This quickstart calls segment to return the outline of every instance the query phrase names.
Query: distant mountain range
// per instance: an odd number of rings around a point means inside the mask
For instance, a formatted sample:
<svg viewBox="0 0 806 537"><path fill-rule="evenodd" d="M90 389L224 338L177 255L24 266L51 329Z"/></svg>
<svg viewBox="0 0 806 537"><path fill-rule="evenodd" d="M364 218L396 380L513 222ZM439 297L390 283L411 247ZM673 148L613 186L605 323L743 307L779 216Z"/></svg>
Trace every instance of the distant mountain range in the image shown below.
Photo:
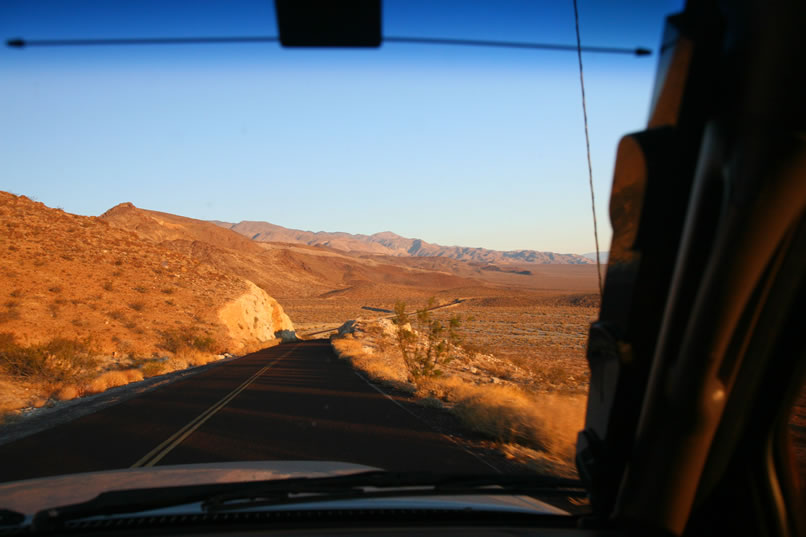
<svg viewBox="0 0 806 537"><path fill-rule="evenodd" d="M600 259L601 263L607 263L609 256L609 251L600 251ZM582 256L587 258L595 262L596 260L596 252L591 252L589 253L581 254Z"/></svg>
<svg viewBox="0 0 806 537"><path fill-rule="evenodd" d="M481 248L454 246L445 246L426 242L421 239L406 238L388 231L369 235L334 232L312 232L286 228L266 222L244 221L237 223L214 221L219 226L233 230L257 242L282 242L327 247L346 252L403 257L440 257L464 261L495 264L518 263L551 264L588 264L596 262L583 255L525 250L499 251Z"/></svg>

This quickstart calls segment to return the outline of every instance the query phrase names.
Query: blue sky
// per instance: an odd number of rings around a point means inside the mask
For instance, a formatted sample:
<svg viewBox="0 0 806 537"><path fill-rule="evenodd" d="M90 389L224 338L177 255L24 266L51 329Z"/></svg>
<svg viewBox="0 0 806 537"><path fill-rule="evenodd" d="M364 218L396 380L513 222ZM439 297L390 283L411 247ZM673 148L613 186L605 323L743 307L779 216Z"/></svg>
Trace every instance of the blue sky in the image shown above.
<svg viewBox="0 0 806 537"><path fill-rule="evenodd" d="M370 233L388 230L442 244L583 253L594 249L576 53L386 44L377 50L286 50L270 44L0 49L0 188L79 214L97 215L120 202L203 219L260 220L300 229ZM0 38L52 38L277 35L272 1L8 1L0 2ZM384 35L508 40L572 44L575 40L572 2L559 1L464 2L384 1ZM608 249L610 236L607 208L616 146L621 135L644 127L657 58L589 54L583 54L601 246ZM583 45L658 48L664 15L680 10L681 2L604 2L579 0Z"/></svg>

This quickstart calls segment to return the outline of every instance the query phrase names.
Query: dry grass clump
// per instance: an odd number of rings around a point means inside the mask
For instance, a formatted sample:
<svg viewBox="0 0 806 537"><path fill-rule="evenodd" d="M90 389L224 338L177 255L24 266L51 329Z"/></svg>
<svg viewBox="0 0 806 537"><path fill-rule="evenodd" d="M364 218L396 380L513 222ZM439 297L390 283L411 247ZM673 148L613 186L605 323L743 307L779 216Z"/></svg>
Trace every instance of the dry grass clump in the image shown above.
<svg viewBox="0 0 806 537"><path fill-rule="evenodd" d="M30 391L30 382L23 381L21 382L6 378L0 377L0 424L12 420L15 415L15 411L20 408L20 401L29 397Z"/></svg>
<svg viewBox="0 0 806 537"><path fill-rule="evenodd" d="M60 388L55 394L55 398L61 401L65 401L74 399L81 396L82 392L79 387L69 384Z"/></svg>
<svg viewBox="0 0 806 537"><path fill-rule="evenodd" d="M167 370L174 371L205 365L218 359L218 356L210 353L191 349L185 349L178 353L173 357L170 358L165 362Z"/></svg>
<svg viewBox="0 0 806 537"><path fill-rule="evenodd" d="M584 427L585 395L564 393L527 392L514 385L504 384L474 384L455 375L420 379L414 393L423 402L429 406L443 406L454 412L467 427L498 442L505 453L543 472L563 476L575 476L574 456L577 432ZM390 352L377 353L374 345L348 334L330 339L333 347L339 356L350 360L351 364L375 380L398 387L402 385L414 388L407 381L407 371L404 364L392 357Z"/></svg>
<svg viewBox="0 0 806 537"><path fill-rule="evenodd" d="M408 381L405 364L396 364L387 354L377 354L349 334L343 337L331 339L332 346L339 357L350 361L353 366L365 373L373 380L378 381L408 392L413 392L414 388Z"/></svg>
<svg viewBox="0 0 806 537"><path fill-rule="evenodd" d="M8 376L46 383L64 383L65 381L82 380L89 376L97 368L99 361L89 341L81 341L62 338L55 338L44 344L28 346L17 345L14 335L9 333L0 333L0 370Z"/></svg>
<svg viewBox="0 0 806 537"><path fill-rule="evenodd" d="M537 473L542 474L552 474L562 478L577 479L578 475L573 458L563 457L557 456L549 452L536 450L517 444L504 443L499 448L507 458L512 459L524 464Z"/></svg>
<svg viewBox="0 0 806 537"><path fill-rule="evenodd" d="M164 372L174 371L207 364L218 359L221 351L221 346L214 337L202 332L193 326L181 326L175 328L167 329L159 333L159 347L173 354L163 365ZM156 369L157 366L150 366Z"/></svg>
<svg viewBox="0 0 806 537"><path fill-rule="evenodd" d="M27 346L18 344L12 334L2 333L0 337L0 374L3 378L2 383L12 387L0 403L0 414L6 419L7 415L25 406L42 407L52 400L62 401L104 391L109 388L123 385L143 379L143 374L138 369L118 370L99 372L102 362L90 342L56 338L42 344Z"/></svg>
<svg viewBox="0 0 806 537"><path fill-rule="evenodd" d="M160 340L158 346L163 349L176 355L194 354L194 352L207 353L211 353L218 350L219 345L213 337L206 334L202 334L199 330L192 326L183 326L175 328L167 329L160 332Z"/></svg>
<svg viewBox="0 0 806 537"><path fill-rule="evenodd" d="M125 370L118 370L108 371L95 378L85 386L84 394L100 393L108 389L126 385L132 382L142 381L144 377L143 373L138 369L129 369Z"/></svg>
<svg viewBox="0 0 806 537"><path fill-rule="evenodd" d="M467 427L505 444L515 444L538 451L554 460L573 466L577 432L584 427L585 396L554 393L527 393L514 386L506 385L477 385L466 382L457 377L430 379L419 388L418 395L436 397L452 404L452 409Z"/></svg>
<svg viewBox="0 0 806 537"><path fill-rule="evenodd" d="M211 338L199 335L192 331L179 330L167 332L164 341L174 342L175 355L167 359L153 359L141 362L140 367L119 368L121 364L110 364L100 357L89 341L80 341L61 338L55 338L46 343L28 346L18 344L12 334L0 332L0 387L3 393L0 399L0 423L13 419L14 412L26 407L38 408L56 401L65 401L88 395L100 393L109 389L173 371L206 364L219 358L208 350L216 345Z"/></svg>
<svg viewBox="0 0 806 537"><path fill-rule="evenodd" d="M150 360L142 365L140 369L142 375L146 378L148 378L162 374L165 372L166 368L165 364L161 361L157 360Z"/></svg>

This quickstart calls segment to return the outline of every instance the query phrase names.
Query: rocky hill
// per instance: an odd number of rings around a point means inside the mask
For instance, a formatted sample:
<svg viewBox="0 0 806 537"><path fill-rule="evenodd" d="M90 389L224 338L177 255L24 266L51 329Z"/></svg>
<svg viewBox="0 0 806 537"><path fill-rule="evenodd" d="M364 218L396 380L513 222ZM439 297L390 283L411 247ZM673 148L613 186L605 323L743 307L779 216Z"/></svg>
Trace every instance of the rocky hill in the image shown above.
<svg viewBox="0 0 806 537"><path fill-rule="evenodd" d="M265 222L243 221L236 224L216 221L216 225L231 229L255 241L262 242L281 242L330 247L338 251L405 257L443 257L463 261L492 264L524 263L541 264L592 264L591 259L580 255L526 250L500 251L474 247L444 246L417 239L406 238L391 232L384 232L368 235L337 232L313 232L290 229Z"/></svg>
<svg viewBox="0 0 806 537"><path fill-rule="evenodd" d="M152 233L162 233L163 242L151 240L135 232L111 225L106 219L72 215L20 196L0 192L0 250L3 254L0 258L0 332L11 334L20 345L37 345L55 337L90 340L98 352L109 354L147 356L170 353L174 336L180 332L204 339L215 352L236 352L274 338L275 332L292 331L293 325L276 301L244 278L215 266L192 254L192 249L171 248L164 245L173 237L170 222L154 227L146 217L138 225ZM224 243L233 234L221 228ZM237 235L232 239L254 246Z"/></svg>
<svg viewBox="0 0 806 537"><path fill-rule="evenodd" d="M366 296L390 296L411 294L415 288L417 293L428 295L443 289L479 285L479 281L447 272L404 266L391 262L392 258L366 259L324 246L309 246L294 241L292 236L283 235L284 242L257 242L215 223L138 208L129 203L123 203L102 214L101 219L116 228L130 230L143 239L157 243L163 247L193 257L221 270L238 275L253 282L272 296L290 298L309 297Z"/></svg>

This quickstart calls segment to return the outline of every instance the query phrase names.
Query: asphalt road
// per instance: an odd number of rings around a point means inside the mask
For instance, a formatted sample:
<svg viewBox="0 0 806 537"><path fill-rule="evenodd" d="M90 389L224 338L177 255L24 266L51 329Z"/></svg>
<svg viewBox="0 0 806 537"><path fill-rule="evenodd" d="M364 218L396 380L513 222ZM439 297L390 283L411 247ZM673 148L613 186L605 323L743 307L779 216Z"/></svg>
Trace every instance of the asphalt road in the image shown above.
<svg viewBox="0 0 806 537"><path fill-rule="evenodd" d="M327 460L358 463L396 471L427 471L488 473L496 470L371 386L345 362L335 357L328 341L316 340L277 346L231 361L221 363L193 375L44 431L0 446L0 482L53 475L143 466L247 460Z"/></svg>

